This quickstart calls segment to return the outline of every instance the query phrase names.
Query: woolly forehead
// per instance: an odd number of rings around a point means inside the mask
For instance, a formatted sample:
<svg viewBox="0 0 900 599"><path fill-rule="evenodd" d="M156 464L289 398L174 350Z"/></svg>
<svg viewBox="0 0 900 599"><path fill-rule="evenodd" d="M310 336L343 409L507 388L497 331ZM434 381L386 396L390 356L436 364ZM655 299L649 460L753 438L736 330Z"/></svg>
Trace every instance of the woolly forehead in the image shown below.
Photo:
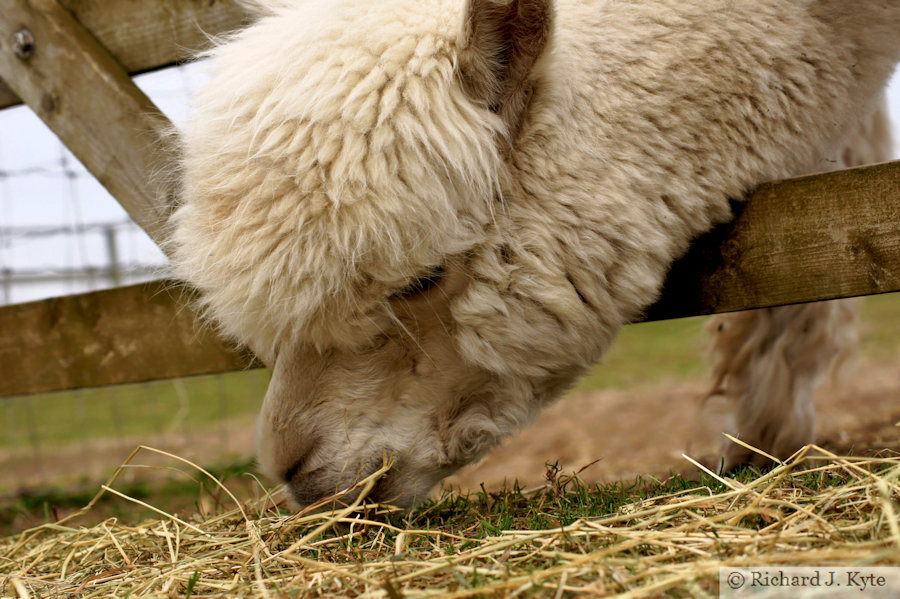
<svg viewBox="0 0 900 599"><path fill-rule="evenodd" d="M339 2L287 2L227 43L214 50L213 78L219 80L198 103L233 123L237 120L254 135L247 155L256 157L272 151L282 151L293 137L292 152L301 141L313 152L290 166L295 175L314 164L329 187L355 182L376 186L414 166L413 159L452 171L445 173L471 183L493 186L497 164L496 143L504 125L491 113L478 109L462 90L456 70L463 3L438 0L415 2L382 1L377 3ZM223 96L219 92L223 87L242 91ZM339 194L329 192L335 202L343 201ZM392 154L409 153L409 160Z"/></svg>
<svg viewBox="0 0 900 599"><path fill-rule="evenodd" d="M432 268L484 241L484 226L491 221L502 163L499 146L506 129L501 116L463 90L458 62L462 25L461 2L390 2L368 3L364 13L352 2L307 2L279 9L212 51L211 79L198 98L194 117L185 129L184 206L176 215L177 272L204 292L204 304L225 333L263 353L284 343L286 336L305 339L318 347L362 343L382 327L386 298Z"/></svg>

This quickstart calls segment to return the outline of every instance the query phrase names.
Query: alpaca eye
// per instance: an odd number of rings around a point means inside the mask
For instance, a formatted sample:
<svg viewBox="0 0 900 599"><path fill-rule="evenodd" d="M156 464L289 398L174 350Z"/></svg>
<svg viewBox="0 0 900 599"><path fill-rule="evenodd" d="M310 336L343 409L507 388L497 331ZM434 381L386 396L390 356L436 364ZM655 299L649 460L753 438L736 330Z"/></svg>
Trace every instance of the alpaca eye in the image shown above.
<svg viewBox="0 0 900 599"><path fill-rule="evenodd" d="M438 284L443 276L444 270L443 266L439 265L430 269L426 274L418 278L405 288L395 293L395 297L408 298L423 293Z"/></svg>

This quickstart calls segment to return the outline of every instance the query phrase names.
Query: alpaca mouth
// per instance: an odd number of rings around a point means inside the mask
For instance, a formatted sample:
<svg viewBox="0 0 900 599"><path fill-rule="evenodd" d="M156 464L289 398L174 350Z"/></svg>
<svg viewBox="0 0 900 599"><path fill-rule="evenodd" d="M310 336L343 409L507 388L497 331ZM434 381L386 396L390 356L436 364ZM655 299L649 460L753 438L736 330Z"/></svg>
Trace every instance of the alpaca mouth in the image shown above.
<svg viewBox="0 0 900 599"><path fill-rule="evenodd" d="M300 462L292 466L285 474L286 485L294 502L300 506L309 506L321 503L321 510L336 509L347 506L357 501L367 486L361 483L381 469L383 465L383 457L379 455L359 467L355 476L351 476L346 473L335 473L329 464L303 473L299 472ZM389 502L391 498L399 496L403 492L396 492L396 477L389 477L390 471L378 478L366 496L369 502Z"/></svg>
<svg viewBox="0 0 900 599"><path fill-rule="evenodd" d="M368 496L372 501L381 504L389 504L393 505L404 506L403 498L404 492L398 488L398 476L390 471L378 478L372 490Z"/></svg>

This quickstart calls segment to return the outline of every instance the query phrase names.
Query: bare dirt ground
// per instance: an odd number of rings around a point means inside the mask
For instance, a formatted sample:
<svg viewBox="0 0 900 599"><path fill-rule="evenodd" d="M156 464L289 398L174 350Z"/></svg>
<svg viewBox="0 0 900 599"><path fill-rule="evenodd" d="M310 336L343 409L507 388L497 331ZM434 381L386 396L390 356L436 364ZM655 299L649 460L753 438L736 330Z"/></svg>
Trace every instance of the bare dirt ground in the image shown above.
<svg viewBox="0 0 900 599"><path fill-rule="evenodd" d="M691 472L690 464L682 457L683 452L697 459L710 459L716 454L727 407L720 401L701 402L708 382L702 380L569 395L547 409L536 423L492 451L478 464L464 469L444 484L462 490L496 489L517 479L523 489L543 483L547 464L556 462L569 473L591 464L579 476L587 482L626 480L642 475L664 476L671 472ZM27 451L0 451L0 474L5 484L0 496L49 485L96 484L106 479L137 444L146 443L202 464L223 462L223 436L231 458L250 455L253 450L253 426L251 417L229 423L224 431L198 431L189 437L182 435L155 436L151 439L128 439L96 441L63 448L49 448L39 457ZM827 384L818 392L818 443L840 453L887 448L900 450L900 381L900 352L891 361L860 360L839 385ZM145 455L139 463L154 462Z"/></svg>
<svg viewBox="0 0 900 599"><path fill-rule="evenodd" d="M640 475L665 476L671 472L690 473L693 469L682 453L699 460L713 458L718 451L722 429L727 422L724 401L702 402L708 382L696 381L569 395L545 411L536 423L493 450L477 465L468 467L445 482L454 488L478 490L482 481L487 489L498 488L517 479L522 488L545 483L546 463L557 462L567 472L577 471L590 464L579 476L585 482L603 482L632 479ZM900 363L900 362L900 353L893 360L880 362L860 359L838 383L826 383L817 394L818 421L817 436L819 445L838 453L859 452L886 448L900 450Z"/></svg>

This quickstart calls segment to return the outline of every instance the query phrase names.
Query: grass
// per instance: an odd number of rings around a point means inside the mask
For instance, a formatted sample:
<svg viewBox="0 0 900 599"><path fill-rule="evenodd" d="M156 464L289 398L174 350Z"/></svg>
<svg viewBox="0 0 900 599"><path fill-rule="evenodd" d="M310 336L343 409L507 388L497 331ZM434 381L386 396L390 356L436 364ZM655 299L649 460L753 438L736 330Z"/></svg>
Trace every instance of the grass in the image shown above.
<svg viewBox="0 0 900 599"><path fill-rule="evenodd" d="M863 355L870 358L884 360L896 358L898 347L898 331L900 331L900 293L894 293L865 297L861 317L861 331L860 350Z"/></svg>
<svg viewBox="0 0 900 599"><path fill-rule="evenodd" d="M239 503L213 476L199 473L221 490L215 508L189 517L159 507L155 517L136 524L101 518L92 525L48 524L0 541L0 590L21 596L142 596L315 597L348 596L395 598L501 596L563 597L619 595L633 597L716 597L719 567L761 565L900 565L900 528L896 525L900 498L900 457L811 456L807 449L769 471L745 470L723 478L710 473L693 480L678 477L591 487L550 467L545 486L529 491L515 489L464 496L448 494L405 515L388 506L365 505L365 493L390 465L361 483L363 494L357 501L334 512L287 511L278 494ZM141 501L117 489L115 477L86 511L89 516L107 494L125 502ZM196 467L171 455L172 464L190 471Z"/></svg>
<svg viewBox="0 0 900 599"><path fill-rule="evenodd" d="M707 341L703 328L709 317L696 317L674 320L635 324L624 328L612 348L600 364L579 383L577 389L583 391L608 388L626 388L641 384L651 384L669 381L682 381L705 377L709 367L705 357ZM860 352L863 357L879 360L895 359L898 349L897 332L900 328L900 292L865 297L862 310Z"/></svg>
<svg viewBox="0 0 900 599"><path fill-rule="evenodd" d="M709 317L695 317L674 320L635 324L624 328L610 351L597 366L578 384L577 389L582 391L612 388L625 388L640 384L650 384L668 380L686 380L703 376L709 368L704 358L705 338L702 329ZM900 310L898 310L898 321L900 321Z"/></svg>
<svg viewBox="0 0 900 599"><path fill-rule="evenodd" d="M0 399L6 434L0 437L0 449L26 446L33 442L30 435L39 435L42 446L62 446L97 438L133 437L206 427L224 418L255 414L258 410L268 384L269 374L267 370L253 370L223 374L118 386L6 398Z"/></svg>

